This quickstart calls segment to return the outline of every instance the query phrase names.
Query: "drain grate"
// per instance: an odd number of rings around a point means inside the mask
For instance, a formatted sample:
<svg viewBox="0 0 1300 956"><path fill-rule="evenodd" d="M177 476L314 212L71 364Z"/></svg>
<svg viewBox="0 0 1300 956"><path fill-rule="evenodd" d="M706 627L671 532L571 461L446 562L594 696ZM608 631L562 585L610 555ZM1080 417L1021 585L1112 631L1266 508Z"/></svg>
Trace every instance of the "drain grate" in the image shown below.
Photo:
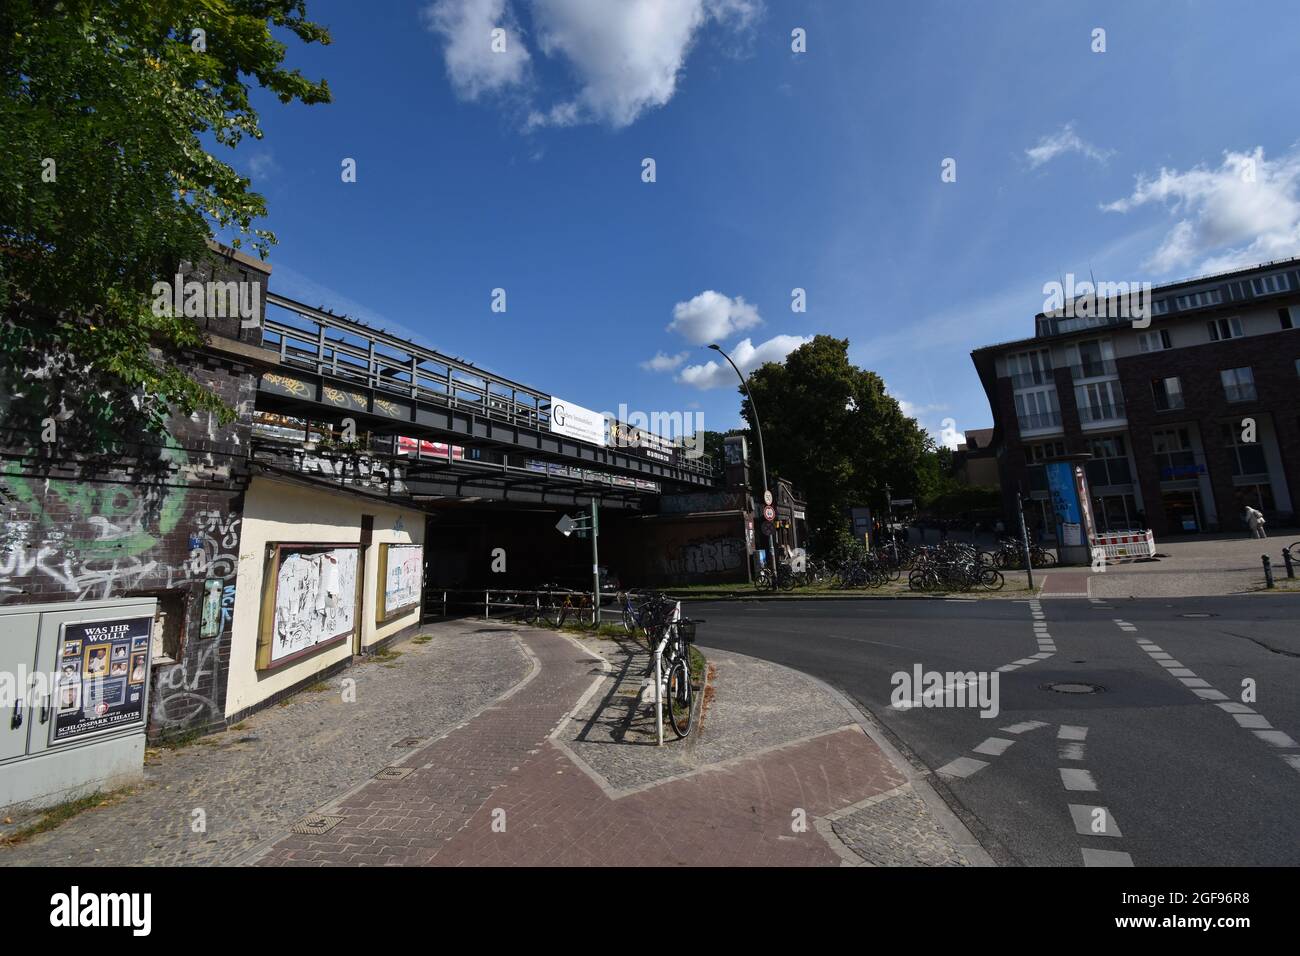
<svg viewBox="0 0 1300 956"><path fill-rule="evenodd" d="M1047 684L1044 689L1059 693L1070 694L1091 694L1100 692L1105 689L1099 685L1080 682L1059 682Z"/></svg>
<svg viewBox="0 0 1300 956"><path fill-rule="evenodd" d="M310 814L292 827L291 832L297 834L310 835L327 833L338 824L344 820L343 816L315 814Z"/></svg>
<svg viewBox="0 0 1300 956"><path fill-rule="evenodd" d="M376 774L374 779L381 780L400 780L405 778L413 772L414 768L410 767L399 767L391 766L383 769Z"/></svg>

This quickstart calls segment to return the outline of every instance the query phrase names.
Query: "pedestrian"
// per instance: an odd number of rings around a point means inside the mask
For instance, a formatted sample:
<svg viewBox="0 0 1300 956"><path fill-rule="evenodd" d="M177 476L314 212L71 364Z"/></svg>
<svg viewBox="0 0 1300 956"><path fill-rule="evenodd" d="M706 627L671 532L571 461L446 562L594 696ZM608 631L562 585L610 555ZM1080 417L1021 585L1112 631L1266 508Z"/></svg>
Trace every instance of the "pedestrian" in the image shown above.
<svg viewBox="0 0 1300 956"><path fill-rule="evenodd" d="M1255 539L1262 539L1267 537L1265 529L1265 518L1261 512L1248 505L1245 507L1245 520L1248 528Z"/></svg>

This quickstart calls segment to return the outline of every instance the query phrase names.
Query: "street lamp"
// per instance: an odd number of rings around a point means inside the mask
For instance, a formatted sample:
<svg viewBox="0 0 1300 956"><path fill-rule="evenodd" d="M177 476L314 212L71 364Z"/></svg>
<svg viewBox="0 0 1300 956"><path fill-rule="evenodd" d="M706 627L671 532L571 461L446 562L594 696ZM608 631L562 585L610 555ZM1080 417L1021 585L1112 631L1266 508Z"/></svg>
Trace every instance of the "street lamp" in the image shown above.
<svg viewBox="0 0 1300 956"><path fill-rule="evenodd" d="M756 406L749 389L746 377L730 357L717 343L708 345L709 349L716 351L726 359L739 377L745 394L750 403L751 409L754 419L755 430L758 440L760 460L760 467L764 505L767 506L768 490L766 462L761 427ZM772 536L769 532L765 537L768 545L767 549L773 564L773 582L777 579L776 558Z"/></svg>

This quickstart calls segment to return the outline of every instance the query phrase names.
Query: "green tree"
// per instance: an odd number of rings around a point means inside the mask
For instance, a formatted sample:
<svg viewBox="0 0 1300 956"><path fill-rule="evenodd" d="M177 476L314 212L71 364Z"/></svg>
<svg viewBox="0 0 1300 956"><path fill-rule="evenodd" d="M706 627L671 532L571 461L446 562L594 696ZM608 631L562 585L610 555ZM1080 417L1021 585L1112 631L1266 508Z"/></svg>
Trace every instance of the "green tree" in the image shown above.
<svg viewBox="0 0 1300 956"><path fill-rule="evenodd" d="M272 92L282 102L329 102L329 87L282 66L287 48L276 36L291 34L306 43L330 43L328 31L306 19L305 0L4 0L0 5L0 138L6 150L0 173L0 382L7 441L28 441L46 416L58 420L61 441L88 452L163 431L169 414L211 410L228 422L234 412L176 364L183 351L201 344L201 335L191 319L153 314L152 283L171 279L181 261L199 261L215 231L232 232L264 258L275 236L252 225L267 209L251 182L209 152L209 146L235 147L245 136L260 138L259 118L249 99L254 84Z"/></svg>
<svg viewBox="0 0 1300 956"><path fill-rule="evenodd" d="M887 484L895 497L915 497L926 491L927 458L933 459L933 441L914 419L905 416L877 374L854 366L848 359L848 340L821 335L792 352L782 364L768 363L751 373L750 388L759 411L771 477L788 479L807 497L809 523L818 549L830 549L841 538L848 506L865 504L884 511ZM742 413L752 427L754 421L750 404L742 396Z"/></svg>

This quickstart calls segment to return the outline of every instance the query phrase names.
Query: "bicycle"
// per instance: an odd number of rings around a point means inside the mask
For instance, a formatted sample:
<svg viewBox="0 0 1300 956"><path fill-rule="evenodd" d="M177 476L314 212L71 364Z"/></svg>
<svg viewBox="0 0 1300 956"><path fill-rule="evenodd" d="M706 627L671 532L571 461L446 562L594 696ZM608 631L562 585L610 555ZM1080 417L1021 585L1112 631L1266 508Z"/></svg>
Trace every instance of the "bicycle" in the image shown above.
<svg viewBox="0 0 1300 956"><path fill-rule="evenodd" d="M546 585L538 589L546 595L541 606L541 616L544 621L555 627L562 627L571 613L584 611L589 616L592 608L592 597L586 592L577 592L560 588L554 585ZM562 596L563 600L557 602L557 597Z"/></svg>
<svg viewBox="0 0 1300 956"><path fill-rule="evenodd" d="M662 595L657 593L643 594L629 591L624 593L622 607L622 622L626 632L634 635L638 629L648 633L645 621L647 605L658 600L662 600Z"/></svg>
<svg viewBox="0 0 1300 956"><path fill-rule="evenodd" d="M654 675L656 661L659 665L660 683L656 690L658 700L664 703L663 713L678 739L688 736L692 727L694 703L694 690L690 673L690 647L695 641L695 626L703 621L680 617L679 603L659 598L645 603L648 637L652 645L650 663L646 676ZM655 641L658 632L662 632L662 637Z"/></svg>

